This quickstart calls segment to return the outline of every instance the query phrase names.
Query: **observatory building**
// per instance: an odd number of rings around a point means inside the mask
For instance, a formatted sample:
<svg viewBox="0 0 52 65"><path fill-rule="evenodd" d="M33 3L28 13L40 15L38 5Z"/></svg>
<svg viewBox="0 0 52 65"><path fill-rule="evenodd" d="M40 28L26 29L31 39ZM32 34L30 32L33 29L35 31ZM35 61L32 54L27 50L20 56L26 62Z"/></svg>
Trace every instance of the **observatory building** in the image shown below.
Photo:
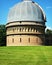
<svg viewBox="0 0 52 65"><path fill-rule="evenodd" d="M46 25L45 27L46 18L45 14L43 10L40 6L41 5L39 5L35 2L34 2L31 0L23 0L23 1L16 4L11 8L10 8L7 20L6 29L6 45L9 46L29 46L42 45L45 43L45 29Z"/></svg>

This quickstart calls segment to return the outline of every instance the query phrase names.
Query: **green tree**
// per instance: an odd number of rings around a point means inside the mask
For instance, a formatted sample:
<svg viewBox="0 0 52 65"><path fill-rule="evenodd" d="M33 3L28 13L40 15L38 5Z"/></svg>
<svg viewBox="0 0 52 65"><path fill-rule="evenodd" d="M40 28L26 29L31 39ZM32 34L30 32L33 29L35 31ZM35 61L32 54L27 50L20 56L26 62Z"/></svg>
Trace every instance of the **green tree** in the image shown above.
<svg viewBox="0 0 52 65"><path fill-rule="evenodd" d="M0 46L6 45L6 30L5 25L0 25Z"/></svg>
<svg viewBox="0 0 52 65"><path fill-rule="evenodd" d="M52 30L48 29L47 29L45 33L48 34L52 34Z"/></svg>
<svg viewBox="0 0 52 65"><path fill-rule="evenodd" d="M45 40L45 45L50 45L51 47L52 43L52 30L48 29L47 29L45 33L46 41Z"/></svg>

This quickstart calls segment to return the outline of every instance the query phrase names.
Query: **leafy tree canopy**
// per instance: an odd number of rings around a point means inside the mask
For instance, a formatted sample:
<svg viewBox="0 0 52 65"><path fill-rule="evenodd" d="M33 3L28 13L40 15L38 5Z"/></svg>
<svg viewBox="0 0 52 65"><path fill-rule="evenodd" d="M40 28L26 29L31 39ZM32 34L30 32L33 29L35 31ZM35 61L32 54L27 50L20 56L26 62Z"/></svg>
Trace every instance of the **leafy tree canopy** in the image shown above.
<svg viewBox="0 0 52 65"><path fill-rule="evenodd" d="M5 25L0 25L0 46L2 46L6 44L6 30Z"/></svg>
<svg viewBox="0 0 52 65"><path fill-rule="evenodd" d="M45 33L48 34L52 34L52 30L48 29L47 29Z"/></svg>

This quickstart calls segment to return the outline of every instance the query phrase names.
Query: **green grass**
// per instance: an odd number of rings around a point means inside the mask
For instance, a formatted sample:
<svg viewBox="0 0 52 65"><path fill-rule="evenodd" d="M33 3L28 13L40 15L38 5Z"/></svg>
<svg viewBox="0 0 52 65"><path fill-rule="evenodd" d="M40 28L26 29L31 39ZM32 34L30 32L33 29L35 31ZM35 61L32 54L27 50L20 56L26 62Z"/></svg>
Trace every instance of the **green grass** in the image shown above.
<svg viewBox="0 0 52 65"><path fill-rule="evenodd" d="M0 47L0 65L52 65L52 46L28 46L30 47L26 46L24 47Z"/></svg>

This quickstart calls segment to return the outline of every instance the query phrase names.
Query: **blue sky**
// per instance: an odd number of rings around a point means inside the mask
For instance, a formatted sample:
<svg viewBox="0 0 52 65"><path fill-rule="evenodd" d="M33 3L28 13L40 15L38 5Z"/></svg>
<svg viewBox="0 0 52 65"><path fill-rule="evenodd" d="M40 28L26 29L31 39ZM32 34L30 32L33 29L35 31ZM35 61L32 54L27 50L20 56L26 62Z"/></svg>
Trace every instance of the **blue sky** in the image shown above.
<svg viewBox="0 0 52 65"><path fill-rule="evenodd" d="M7 16L10 8L16 4L17 3L23 0L0 0L0 24L6 24L7 22ZM46 15L46 19L47 19L46 25L48 28L52 28L52 0L33 0L33 1L38 3L43 9Z"/></svg>

